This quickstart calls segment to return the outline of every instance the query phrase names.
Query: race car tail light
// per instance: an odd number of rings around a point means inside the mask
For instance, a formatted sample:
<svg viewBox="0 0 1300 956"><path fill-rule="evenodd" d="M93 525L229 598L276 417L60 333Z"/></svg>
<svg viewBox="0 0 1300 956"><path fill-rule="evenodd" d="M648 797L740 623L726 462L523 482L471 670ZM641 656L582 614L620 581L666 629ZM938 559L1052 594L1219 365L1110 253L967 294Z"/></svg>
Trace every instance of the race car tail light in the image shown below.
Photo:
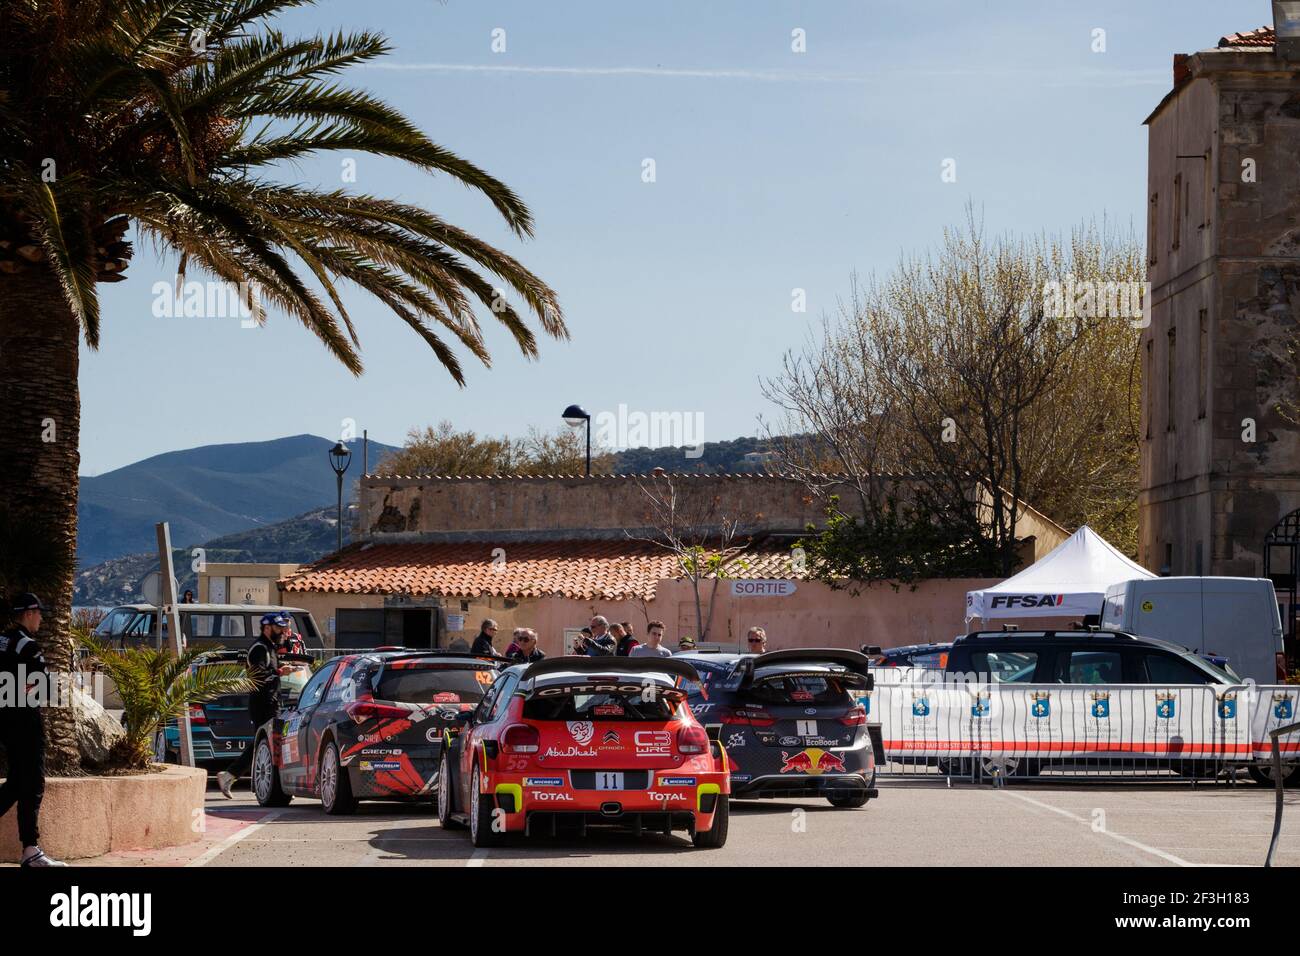
<svg viewBox="0 0 1300 956"><path fill-rule="evenodd" d="M866 722L866 713L864 708L860 704L851 710L841 718L839 718L839 722L847 726L863 726Z"/></svg>
<svg viewBox="0 0 1300 956"><path fill-rule="evenodd" d="M530 754L537 753L540 748L540 736L536 728L530 725L522 724L515 724L506 728L501 736L502 747L506 752L524 754Z"/></svg>
<svg viewBox="0 0 1300 956"><path fill-rule="evenodd" d="M718 710L717 719L726 724L752 726L770 726L776 723L775 719L766 715L737 710L723 707Z"/></svg>
<svg viewBox="0 0 1300 956"><path fill-rule="evenodd" d="M196 724L207 725L207 718L204 710L201 705L191 704L189 708L189 713L190 721L192 725Z"/></svg>
<svg viewBox="0 0 1300 956"><path fill-rule="evenodd" d="M1287 662L1285 653L1279 651L1275 656L1276 677L1279 683L1285 683L1288 677L1287 670Z"/></svg>
<svg viewBox="0 0 1300 956"><path fill-rule="evenodd" d="M387 704L378 703L372 700L358 700L348 704L344 709L352 720L359 723L371 719L381 719L406 718L410 716L410 712L403 708Z"/></svg>
<svg viewBox="0 0 1300 956"><path fill-rule="evenodd" d="M678 733L678 751L683 754L698 754L707 752L709 748L709 740L705 729L696 723L683 727Z"/></svg>

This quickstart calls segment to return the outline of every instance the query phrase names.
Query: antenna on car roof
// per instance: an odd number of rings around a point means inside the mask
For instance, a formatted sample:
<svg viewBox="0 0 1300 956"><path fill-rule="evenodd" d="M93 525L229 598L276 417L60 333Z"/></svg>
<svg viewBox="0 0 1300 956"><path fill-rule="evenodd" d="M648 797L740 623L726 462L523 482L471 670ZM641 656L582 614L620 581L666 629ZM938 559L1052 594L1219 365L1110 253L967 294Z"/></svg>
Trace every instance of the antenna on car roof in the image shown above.
<svg viewBox="0 0 1300 956"><path fill-rule="evenodd" d="M1002 624L1002 632L1017 632L1019 629L1018 625L1008 624Z"/></svg>

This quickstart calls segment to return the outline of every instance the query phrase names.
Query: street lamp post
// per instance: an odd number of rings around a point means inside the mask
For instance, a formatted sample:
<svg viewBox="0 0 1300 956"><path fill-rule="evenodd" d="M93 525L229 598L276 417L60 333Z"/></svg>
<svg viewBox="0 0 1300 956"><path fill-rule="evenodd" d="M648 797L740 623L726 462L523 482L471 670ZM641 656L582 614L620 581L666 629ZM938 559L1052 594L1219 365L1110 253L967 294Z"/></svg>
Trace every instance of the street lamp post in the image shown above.
<svg viewBox="0 0 1300 956"><path fill-rule="evenodd" d="M567 407L564 411L562 417L567 424L573 427L579 427L586 423L586 463L585 474L589 477L591 473L591 416L580 406L575 404Z"/></svg>
<svg viewBox="0 0 1300 956"><path fill-rule="evenodd" d="M342 549L342 497L343 477L350 463L351 453L341 441L329 450L328 454L331 467L336 474L338 495L337 512L337 551Z"/></svg>

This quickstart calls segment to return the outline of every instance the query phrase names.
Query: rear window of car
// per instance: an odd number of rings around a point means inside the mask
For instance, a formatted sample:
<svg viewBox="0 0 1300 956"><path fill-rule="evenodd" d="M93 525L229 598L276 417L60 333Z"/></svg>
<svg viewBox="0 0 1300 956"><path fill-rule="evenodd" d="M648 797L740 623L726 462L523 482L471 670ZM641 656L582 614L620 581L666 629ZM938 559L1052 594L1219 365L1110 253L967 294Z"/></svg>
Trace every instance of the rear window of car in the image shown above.
<svg viewBox="0 0 1300 956"><path fill-rule="evenodd" d="M689 661L700 676L700 682L688 681L683 682L683 688L691 700L697 700L707 698L709 691L718 686L724 678L732 672L734 665L729 662L707 662L693 659Z"/></svg>
<svg viewBox="0 0 1300 956"><path fill-rule="evenodd" d="M982 676L987 674L987 679L992 682L1033 682L1039 656L1037 652L1021 650L978 650L971 653L971 660L976 673Z"/></svg>
<svg viewBox="0 0 1300 956"><path fill-rule="evenodd" d="M791 675L768 678L756 681L746 695L753 699L769 703L814 704L844 703L849 696L843 682L832 676Z"/></svg>
<svg viewBox="0 0 1300 956"><path fill-rule="evenodd" d="M419 704L439 703L452 704L478 704L495 678L494 671L459 668L414 667L398 669L387 668L381 674L373 695L380 700Z"/></svg>
<svg viewBox="0 0 1300 956"><path fill-rule="evenodd" d="M653 700L646 701L640 693L611 693L561 695L549 698L530 698L524 705L524 718L540 720L565 720L616 721L661 720L671 719L677 712L678 703L664 695L656 695Z"/></svg>

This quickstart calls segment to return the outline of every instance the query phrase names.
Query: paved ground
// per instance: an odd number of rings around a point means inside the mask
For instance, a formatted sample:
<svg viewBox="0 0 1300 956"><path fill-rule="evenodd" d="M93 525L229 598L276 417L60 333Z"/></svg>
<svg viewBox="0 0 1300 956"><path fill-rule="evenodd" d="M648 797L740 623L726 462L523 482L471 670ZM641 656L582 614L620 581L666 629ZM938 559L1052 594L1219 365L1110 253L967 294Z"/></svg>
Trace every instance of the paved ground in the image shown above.
<svg viewBox="0 0 1300 956"><path fill-rule="evenodd" d="M556 865L603 863L698 865L721 863L755 866L843 864L1031 866L1050 865L1260 865L1266 852L1273 819L1273 794L1252 785L1191 787L1184 783L1144 786L1075 786L1023 784L1002 789L967 785L946 788L941 782L882 781L881 798L860 811L834 810L821 801L758 801L734 803L728 844L720 851L695 851L686 839L595 831L588 839L537 839L487 851L474 851L463 832L442 832L432 808L364 803L354 817L326 818L315 801L299 800L281 811L262 811L245 790L228 802L210 787L206 831L201 843L170 851L121 853L83 862L100 865L310 866L315 865L508 865L514 862ZM1300 792L1288 795L1288 811L1276 864L1300 866Z"/></svg>

